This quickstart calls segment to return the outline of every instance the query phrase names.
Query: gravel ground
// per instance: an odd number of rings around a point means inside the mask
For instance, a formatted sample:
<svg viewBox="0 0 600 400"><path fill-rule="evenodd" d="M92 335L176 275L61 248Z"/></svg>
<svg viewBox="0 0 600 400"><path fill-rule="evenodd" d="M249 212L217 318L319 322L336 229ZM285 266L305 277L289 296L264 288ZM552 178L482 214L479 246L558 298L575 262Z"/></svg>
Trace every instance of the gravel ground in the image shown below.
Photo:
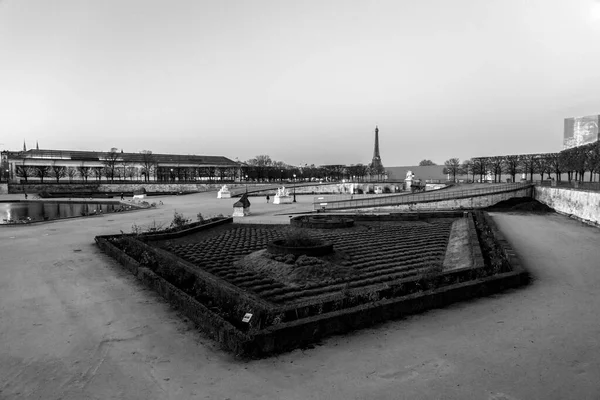
<svg viewBox="0 0 600 400"><path fill-rule="evenodd" d="M146 224L155 220L169 222L175 209L192 218L197 212L230 214L232 201L216 200L213 193L162 198L165 204L158 209L16 227L0 227L0 399L425 399L600 399L600 318L600 271L598 267L600 231L557 214L539 215L500 213L492 215L535 279L528 287L430 312L329 339L313 349L299 350L261 361L241 362L216 348L154 293L143 288L133 277L95 247L93 236L130 230L132 224ZM253 216L243 221L286 223L290 216L273 215L311 209L312 195L293 205L279 206L252 201Z"/></svg>

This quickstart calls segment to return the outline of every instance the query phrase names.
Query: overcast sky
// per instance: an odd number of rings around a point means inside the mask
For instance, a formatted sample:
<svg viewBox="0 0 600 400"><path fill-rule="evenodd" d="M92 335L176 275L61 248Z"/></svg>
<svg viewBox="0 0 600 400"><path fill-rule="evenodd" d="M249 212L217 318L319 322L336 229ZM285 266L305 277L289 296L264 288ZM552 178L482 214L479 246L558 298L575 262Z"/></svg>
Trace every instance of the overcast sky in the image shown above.
<svg viewBox="0 0 600 400"><path fill-rule="evenodd" d="M0 149L21 150L24 139L30 149L38 139L41 148L108 151L112 146L132 153L146 149L162 153L222 155L243 161L261 153L291 164L369 163L372 157L375 124L379 125L382 162L387 166L413 165L426 158L442 164L447 158L557 151L561 149L564 117L600 113L600 3L596 0L437 0L343 1L111 0L0 0L0 144Z"/></svg>

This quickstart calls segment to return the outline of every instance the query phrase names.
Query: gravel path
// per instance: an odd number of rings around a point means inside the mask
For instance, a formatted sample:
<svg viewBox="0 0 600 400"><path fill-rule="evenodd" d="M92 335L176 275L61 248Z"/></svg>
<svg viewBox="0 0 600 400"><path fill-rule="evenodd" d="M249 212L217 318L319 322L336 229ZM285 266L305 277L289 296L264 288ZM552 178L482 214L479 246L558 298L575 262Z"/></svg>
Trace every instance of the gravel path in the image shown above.
<svg viewBox="0 0 600 400"><path fill-rule="evenodd" d="M495 296L453 306L342 336L333 337L313 349L301 350L260 361L240 362L219 350L152 292L148 291L93 244L94 235L130 230L131 225L170 220L175 209L187 215L231 213L231 204L217 202L214 193L164 198L164 207L154 210L0 229L0 399L12 399L386 399L600 399L600 319L600 272L598 268L600 231L558 215L492 214L536 279L530 286ZM253 203L255 221L287 222L288 216L272 216L283 209ZM312 197L287 208L286 213L310 208Z"/></svg>

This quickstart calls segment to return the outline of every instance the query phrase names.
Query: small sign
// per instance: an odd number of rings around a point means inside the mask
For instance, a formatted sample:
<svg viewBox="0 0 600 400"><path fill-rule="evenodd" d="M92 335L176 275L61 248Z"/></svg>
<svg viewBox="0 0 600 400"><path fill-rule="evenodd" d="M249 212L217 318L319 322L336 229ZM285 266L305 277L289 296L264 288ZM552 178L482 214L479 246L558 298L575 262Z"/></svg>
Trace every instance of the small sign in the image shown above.
<svg viewBox="0 0 600 400"><path fill-rule="evenodd" d="M325 206L329 203L320 203L321 206Z"/></svg>
<svg viewBox="0 0 600 400"><path fill-rule="evenodd" d="M249 322L253 315L254 314L248 313L246 313L243 318L242 321L242 322L247 323Z"/></svg>

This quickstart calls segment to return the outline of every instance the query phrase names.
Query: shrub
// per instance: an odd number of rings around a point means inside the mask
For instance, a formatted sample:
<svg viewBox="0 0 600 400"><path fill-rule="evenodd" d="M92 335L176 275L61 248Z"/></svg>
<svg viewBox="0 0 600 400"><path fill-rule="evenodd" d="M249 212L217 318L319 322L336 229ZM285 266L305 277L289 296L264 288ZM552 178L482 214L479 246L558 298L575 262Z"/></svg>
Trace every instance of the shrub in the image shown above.
<svg viewBox="0 0 600 400"><path fill-rule="evenodd" d="M178 230L182 229L185 225L189 224L192 221L189 219L184 217L183 214L179 213L175 210L173 219L169 227L169 228L173 228L174 230Z"/></svg>
<svg viewBox="0 0 600 400"><path fill-rule="evenodd" d="M131 231L131 233L135 235L139 235L143 233L143 228L135 223L133 223Z"/></svg>
<svg viewBox="0 0 600 400"><path fill-rule="evenodd" d="M289 228L284 232L284 236L283 238L285 246L292 247L307 247L316 246L322 244L321 240L314 238L308 234L305 230L296 228Z"/></svg>
<svg viewBox="0 0 600 400"><path fill-rule="evenodd" d="M201 212L199 212L196 217L197 217L197 221L202 222L205 220Z"/></svg>
<svg viewBox="0 0 600 400"><path fill-rule="evenodd" d="M149 227L146 228L146 232L152 232L152 233L164 230L164 224L157 224L155 219L153 222L147 226Z"/></svg>

